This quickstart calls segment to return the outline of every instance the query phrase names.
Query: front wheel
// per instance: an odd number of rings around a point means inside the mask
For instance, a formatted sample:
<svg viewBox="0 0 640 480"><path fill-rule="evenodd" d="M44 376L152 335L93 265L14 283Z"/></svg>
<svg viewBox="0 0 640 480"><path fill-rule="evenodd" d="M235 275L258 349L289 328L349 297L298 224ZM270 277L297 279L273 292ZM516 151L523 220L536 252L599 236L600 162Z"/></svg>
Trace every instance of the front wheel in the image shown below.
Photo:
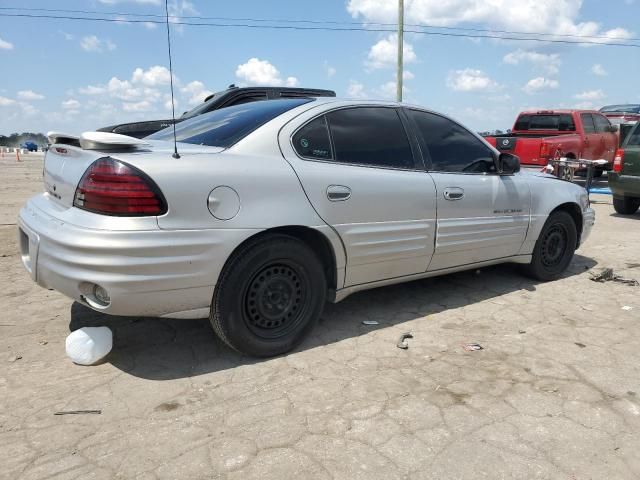
<svg viewBox="0 0 640 480"><path fill-rule="evenodd" d="M313 328L323 309L327 288L323 266L313 250L300 240L290 236L278 234L260 237L248 243L228 261L220 277L213 296L210 321L217 335L228 345L239 352L256 357L268 357L284 353L296 347Z"/></svg>
<svg viewBox="0 0 640 480"><path fill-rule="evenodd" d="M539 236L535 246L531 262L526 268L526 273L537 280L546 281L554 280L560 277L572 260L577 244L577 232L576 225L571 215L563 211L559 211L551 214L547 220Z"/></svg>
<svg viewBox="0 0 640 480"><path fill-rule="evenodd" d="M620 214L629 215L633 214L637 211L640 206L640 198L624 197L619 198L613 197L613 205L616 212Z"/></svg>

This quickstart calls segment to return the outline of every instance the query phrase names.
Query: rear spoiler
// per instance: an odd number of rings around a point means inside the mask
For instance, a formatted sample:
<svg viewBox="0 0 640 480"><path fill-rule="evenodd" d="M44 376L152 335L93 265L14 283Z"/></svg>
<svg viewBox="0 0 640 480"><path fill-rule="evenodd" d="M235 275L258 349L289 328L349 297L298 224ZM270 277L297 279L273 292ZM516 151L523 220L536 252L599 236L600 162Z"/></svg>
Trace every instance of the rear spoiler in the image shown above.
<svg viewBox="0 0 640 480"><path fill-rule="evenodd" d="M136 138L124 135L107 132L94 132L85 132L78 136L57 132L47 132L47 138L51 144L65 144L80 147L86 150L116 150L131 149L150 145L143 140Z"/></svg>

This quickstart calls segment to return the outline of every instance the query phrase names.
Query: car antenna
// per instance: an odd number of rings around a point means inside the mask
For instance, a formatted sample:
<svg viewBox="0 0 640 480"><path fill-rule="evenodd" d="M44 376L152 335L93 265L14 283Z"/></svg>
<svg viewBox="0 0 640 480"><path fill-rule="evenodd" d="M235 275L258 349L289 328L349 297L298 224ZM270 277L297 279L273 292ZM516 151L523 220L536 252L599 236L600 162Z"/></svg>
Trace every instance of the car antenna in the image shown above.
<svg viewBox="0 0 640 480"><path fill-rule="evenodd" d="M171 44L170 29L168 7L168 0L165 0L165 9L167 36L168 50L169 62L170 80L171 96L172 118L173 133L174 145L174 152L172 155L173 158L178 159L180 158L177 148L177 144L175 120L175 108L174 93L173 80L172 65Z"/></svg>

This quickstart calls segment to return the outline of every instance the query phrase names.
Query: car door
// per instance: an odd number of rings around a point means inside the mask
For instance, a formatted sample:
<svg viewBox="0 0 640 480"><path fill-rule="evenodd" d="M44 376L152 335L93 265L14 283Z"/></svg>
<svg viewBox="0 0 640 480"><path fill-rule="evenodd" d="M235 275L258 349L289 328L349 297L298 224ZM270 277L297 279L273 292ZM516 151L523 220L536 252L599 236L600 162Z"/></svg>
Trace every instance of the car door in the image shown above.
<svg viewBox="0 0 640 480"><path fill-rule="evenodd" d="M612 162L614 157L618 142L616 133L611 132L611 123L605 116L595 113L592 116L594 120L596 131L600 136L600 146L598 159L605 159L609 162Z"/></svg>
<svg viewBox="0 0 640 480"><path fill-rule="evenodd" d="M421 164L417 147L409 138L399 112L395 107L379 106L359 106L335 109L319 114L315 109L280 131L280 145L284 155L296 172L309 200L320 217L339 234L347 256L344 287L425 272L433 252L434 244L436 204L434 183Z"/></svg>
<svg viewBox="0 0 640 480"><path fill-rule="evenodd" d="M420 142L422 153L427 158L429 172L436 185L437 205L437 224L435 250L428 271L438 270L517 255L525 239L530 219L530 192L528 183L519 175L501 175L495 172L494 153L481 139L450 119L433 113L408 108L407 115L412 121Z"/></svg>
<svg viewBox="0 0 640 480"><path fill-rule="evenodd" d="M598 155L601 150L601 136L597 133L594 121L592 115L589 113L580 113L584 134L584 146L582 151L581 158L592 160L600 158Z"/></svg>

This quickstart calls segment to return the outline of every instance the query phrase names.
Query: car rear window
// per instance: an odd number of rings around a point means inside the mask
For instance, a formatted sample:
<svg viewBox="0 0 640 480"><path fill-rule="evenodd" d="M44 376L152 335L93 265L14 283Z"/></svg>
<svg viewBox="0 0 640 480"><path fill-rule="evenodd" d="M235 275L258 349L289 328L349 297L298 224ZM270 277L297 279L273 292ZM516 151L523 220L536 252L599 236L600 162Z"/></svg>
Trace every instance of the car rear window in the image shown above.
<svg viewBox="0 0 640 480"><path fill-rule="evenodd" d="M233 145L259 127L287 111L311 101L311 99L278 99L231 106L200 115L188 120L176 124L176 137L178 142L227 148ZM169 127L145 138L156 140L173 140L173 127Z"/></svg>
<svg viewBox="0 0 640 480"><path fill-rule="evenodd" d="M514 129L519 131L534 130L546 130L569 131L575 131L575 125L572 116L568 114L527 114L519 116Z"/></svg>

